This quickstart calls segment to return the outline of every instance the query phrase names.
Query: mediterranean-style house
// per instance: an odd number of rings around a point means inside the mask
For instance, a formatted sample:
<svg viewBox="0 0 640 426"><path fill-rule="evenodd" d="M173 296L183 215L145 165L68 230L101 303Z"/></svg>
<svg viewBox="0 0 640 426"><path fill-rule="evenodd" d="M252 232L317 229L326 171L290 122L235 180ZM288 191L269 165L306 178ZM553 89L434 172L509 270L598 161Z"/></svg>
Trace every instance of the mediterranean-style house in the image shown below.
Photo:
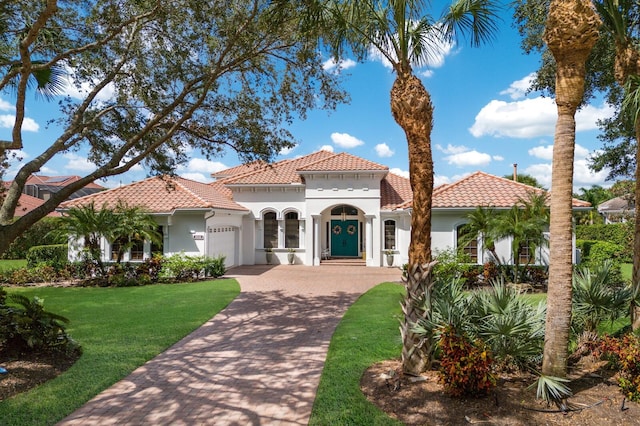
<svg viewBox="0 0 640 426"><path fill-rule="evenodd" d="M346 153L319 151L302 157L269 164L257 162L228 169L211 175L216 179L213 183L205 184L178 177L155 177L67 202L60 207L62 212L68 208L93 202L97 208L104 205L115 206L120 199L130 205L143 206L155 219L163 236L163 243L157 247L141 240L124 259L134 261L146 258L156 251L169 255L180 253L188 255L226 256L226 267L267 263L266 253L270 252L274 263L286 263L288 254L294 251L296 264L320 265L323 260L335 258L360 259L367 266L385 266L386 253L393 253L393 264L398 267L407 262L410 233L412 193L409 180L390 172L386 166ZM435 188L433 196L432 225L432 247L435 252L455 247L467 214L478 206L491 206L495 209L508 209L531 191L542 191L523 184L481 172L477 172L457 182ZM468 250L475 262L482 263L490 259L479 241ZM496 248L503 261L510 262L510 241L498 242ZM110 260L113 250L108 241L103 241L104 259ZM69 256L73 259L81 248L78 244L71 244ZM545 263L547 256L543 252L534 259L538 263ZM588 204L575 199L574 208L587 208Z"/></svg>

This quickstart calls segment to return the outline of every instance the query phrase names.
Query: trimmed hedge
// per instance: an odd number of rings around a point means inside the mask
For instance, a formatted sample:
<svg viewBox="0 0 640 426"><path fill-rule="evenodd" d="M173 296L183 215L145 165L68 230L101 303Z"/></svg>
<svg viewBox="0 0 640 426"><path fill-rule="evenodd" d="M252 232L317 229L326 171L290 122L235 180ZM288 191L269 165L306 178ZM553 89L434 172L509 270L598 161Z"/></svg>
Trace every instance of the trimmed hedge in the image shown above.
<svg viewBox="0 0 640 426"><path fill-rule="evenodd" d="M619 255L619 262L628 263L632 262L633 247L634 225L632 220L624 223L589 225L578 225L576 228L576 239L580 240L601 241L615 244L621 247ZM588 255L583 250L583 257L588 257Z"/></svg>
<svg viewBox="0 0 640 426"><path fill-rule="evenodd" d="M68 263L68 248L67 244L58 244L54 245L44 245L31 247L27 252L26 258L28 267L33 268L40 264L48 265L58 269L60 269Z"/></svg>

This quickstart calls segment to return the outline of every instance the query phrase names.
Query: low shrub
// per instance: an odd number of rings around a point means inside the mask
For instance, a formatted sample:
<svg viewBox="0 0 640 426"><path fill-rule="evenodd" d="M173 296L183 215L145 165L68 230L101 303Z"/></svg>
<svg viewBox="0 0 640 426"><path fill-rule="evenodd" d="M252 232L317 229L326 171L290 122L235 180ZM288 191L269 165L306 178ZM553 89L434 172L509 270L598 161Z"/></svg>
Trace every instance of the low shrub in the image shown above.
<svg viewBox="0 0 640 426"><path fill-rule="evenodd" d="M27 266L31 268L35 267L40 264L43 264L51 266L57 269L62 269L68 262L68 248L67 244L58 244L54 245L48 245L34 246L29 249L26 256Z"/></svg>
<svg viewBox="0 0 640 426"><path fill-rule="evenodd" d="M578 225L576 228L576 238L580 240L603 241L616 244L623 248L621 255L621 262L628 263L632 262L633 244L633 221L629 221L625 223L590 225Z"/></svg>
<svg viewBox="0 0 640 426"><path fill-rule="evenodd" d="M609 361L613 367L619 371L618 383L626 398L632 401L640 402L640 338L633 334L628 334L620 338L605 336L602 340L600 348L603 358Z"/></svg>
<svg viewBox="0 0 640 426"><path fill-rule="evenodd" d="M453 396L472 395L486 395L496 384L495 377L491 374L492 360L490 352L480 340L473 341L463 333L458 333L453 326L446 326L442 332L438 345L441 355L439 378L447 393Z"/></svg>
<svg viewBox="0 0 640 426"><path fill-rule="evenodd" d="M218 277L223 275L226 270L224 264L225 259L224 256L212 259L201 256L190 256L182 254L176 254L165 259L160 274L163 277L169 277L179 281L191 281L196 280L202 277L209 276Z"/></svg>
<svg viewBox="0 0 640 426"><path fill-rule="evenodd" d="M434 259L437 263L433 269L433 276L436 281L441 282L449 282L456 279L459 279L468 274L474 265L471 264L471 260L468 255L458 252L453 249L447 249L437 253Z"/></svg>

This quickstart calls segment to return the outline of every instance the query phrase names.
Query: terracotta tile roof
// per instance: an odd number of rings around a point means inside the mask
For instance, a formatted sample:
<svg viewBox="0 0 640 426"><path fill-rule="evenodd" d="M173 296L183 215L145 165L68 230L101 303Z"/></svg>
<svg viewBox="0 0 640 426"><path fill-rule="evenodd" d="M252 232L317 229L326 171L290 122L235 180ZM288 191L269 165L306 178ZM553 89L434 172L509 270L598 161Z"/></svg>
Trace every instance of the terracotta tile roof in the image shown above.
<svg viewBox="0 0 640 426"><path fill-rule="evenodd" d="M23 216L27 214L44 203L46 201L39 198L34 197L26 194L21 194L14 215L15 217L19 217ZM48 217L57 217L61 216L59 212L54 211L47 214Z"/></svg>
<svg viewBox="0 0 640 426"><path fill-rule="evenodd" d="M25 184L26 185L50 186L57 187L63 187L71 183L81 179L81 177L76 175L68 176L54 176L34 175L30 175ZM83 188L92 189L106 189L106 188L93 182L88 184Z"/></svg>
<svg viewBox="0 0 640 426"><path fill-rule="evenodd" d="M93 201L98 208L106 203L108 207L114 207L120 199L131 206L141 206L151 213L168 213L178 209L193 209L216 208L243 211L248 210L236 203L210 185L178 177L169 178L153 177L124 186L94 194L67 202L61 205L62 209L87 204Z"/></svg>
<svg viewBox="0 0 640 426"><path fill-rule="evenodd" d="M297 171L298 169L314 162L336 155L327 151L322 150L296 159L285 160L268 165L263 168L223 180L222 182L227 185L242 184L280 184L303 183L302 179Z"/></svg>
<svg viewBox="0 0 640 426"><path fill-rule="evenodd" d="M211 177L218 179L230 178L231 177L260 170L268 164L260 160L257 160L246 164L242 164L237 166L222 170L211 174Z"/></svg>
<svg viewBox="0 0 640 426"><path fill-rule="evenodd" d="M412 199L412 192L409 179L396 175L392 173L388 173L385 178L381 182L381 210L394 210L407 203L410 203Z"/></svg>
<svg viewBox="0 0 640 426"><path fill-rule="evenodd" d="M310 163L298 168L298 171L384 171L388 170L388 167L364 159L347 153L342 153L311 163Z"/></svg>
<svg viewBox="0 0 640 426"><path fill-rule="evenodd" d="M452 184L440 186L433 192L433 208L466 208L479 206L501 208L508 208L516 204L520 198L526 199L528 193L532 191L540 193L544 190L507 179L478 171ZM573 199L573 207L590 207L589 203L581 200Z"/></svg>

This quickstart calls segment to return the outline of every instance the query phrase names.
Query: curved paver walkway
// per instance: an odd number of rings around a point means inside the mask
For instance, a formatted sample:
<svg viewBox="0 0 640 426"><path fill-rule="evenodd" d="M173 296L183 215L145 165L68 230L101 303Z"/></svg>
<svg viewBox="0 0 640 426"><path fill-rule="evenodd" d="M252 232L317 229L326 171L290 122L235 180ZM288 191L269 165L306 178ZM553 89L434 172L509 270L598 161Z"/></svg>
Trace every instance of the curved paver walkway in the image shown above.
<svg viewBox="0 0 640 426"><path fill-rule="evenodd" d="M378 283L400 280L399 269L334 266L309 267L284 265L272 266L235 267L228 276L237 278L241 286L241 294L225 309L198 329L90 401L58 424L63 425L271 425L307 425L331 337L347 308L363 293Z"/></svg>

